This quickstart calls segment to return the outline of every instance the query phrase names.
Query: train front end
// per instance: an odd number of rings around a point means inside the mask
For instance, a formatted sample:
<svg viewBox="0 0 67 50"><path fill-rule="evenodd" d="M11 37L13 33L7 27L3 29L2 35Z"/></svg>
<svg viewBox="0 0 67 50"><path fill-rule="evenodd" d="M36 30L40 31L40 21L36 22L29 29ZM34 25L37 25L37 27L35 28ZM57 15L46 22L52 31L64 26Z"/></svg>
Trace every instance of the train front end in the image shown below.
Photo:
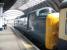
<svg viewBox="0 0 67 50"><path fill-rule="evenodd" d="M57 42L58 42L58 38L59 26L59 13L51 13L47 15L46 20L46 37L45 35L46 39L45 42L46 40L45 45L47 49L52 49L56 48Z"/></svg>

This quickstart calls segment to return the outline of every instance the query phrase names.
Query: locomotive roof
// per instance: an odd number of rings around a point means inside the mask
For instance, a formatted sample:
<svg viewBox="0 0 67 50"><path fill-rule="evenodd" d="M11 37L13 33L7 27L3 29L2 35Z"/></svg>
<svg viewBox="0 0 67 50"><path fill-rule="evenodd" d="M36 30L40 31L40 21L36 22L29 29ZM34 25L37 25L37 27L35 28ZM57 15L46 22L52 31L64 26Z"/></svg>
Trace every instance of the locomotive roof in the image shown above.
<svg viewBox="0 0 67 50"><path fill-rule="evenodd" d="M48 9L53 9L50 7L44 7L33 11L29 13L28 14L41 11L41 10Z"/></svg>

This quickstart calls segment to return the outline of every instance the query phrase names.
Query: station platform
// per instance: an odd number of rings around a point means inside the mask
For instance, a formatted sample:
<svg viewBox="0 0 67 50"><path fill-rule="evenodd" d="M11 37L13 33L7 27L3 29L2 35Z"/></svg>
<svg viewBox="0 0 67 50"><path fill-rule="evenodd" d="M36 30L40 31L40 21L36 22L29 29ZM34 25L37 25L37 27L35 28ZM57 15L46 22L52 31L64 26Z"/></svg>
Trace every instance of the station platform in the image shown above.
<svg viewBox="0 0 67 50"><path fill-rule="evenodd" d="M12 28L8 26L6 30L0 31L0 50L40 50L38 48L27 39L22 35L22 38L18 32L16 34L16 30L10 29ZM15 32L14 33L14 31L15 31Z"/></svg>

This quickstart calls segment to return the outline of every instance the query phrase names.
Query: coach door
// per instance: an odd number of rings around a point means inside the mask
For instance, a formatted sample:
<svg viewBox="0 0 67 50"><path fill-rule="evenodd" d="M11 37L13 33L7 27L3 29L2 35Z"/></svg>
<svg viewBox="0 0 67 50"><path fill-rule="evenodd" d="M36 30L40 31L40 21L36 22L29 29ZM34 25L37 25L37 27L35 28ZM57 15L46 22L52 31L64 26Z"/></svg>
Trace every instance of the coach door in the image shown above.
<svg viewBox="0 0 67 50"><path fill-rule="evenodd" d="M65 8L60 11L60 15L59 28L59 38L62 39L67 40L67 8Z"/></svg>

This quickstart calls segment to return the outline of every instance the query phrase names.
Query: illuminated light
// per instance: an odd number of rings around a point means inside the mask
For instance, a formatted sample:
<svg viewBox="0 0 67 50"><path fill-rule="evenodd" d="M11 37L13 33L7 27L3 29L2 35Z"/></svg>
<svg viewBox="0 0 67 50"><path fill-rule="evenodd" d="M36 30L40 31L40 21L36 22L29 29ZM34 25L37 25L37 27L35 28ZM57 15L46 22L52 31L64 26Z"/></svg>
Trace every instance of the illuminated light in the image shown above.
<svg viewBox="0 0 67 50"><path fill-rule="evenodd" d="M46 0L29 0L29 2L20 7L19 8L19 9L24 10L34 6Z"/></svg>

